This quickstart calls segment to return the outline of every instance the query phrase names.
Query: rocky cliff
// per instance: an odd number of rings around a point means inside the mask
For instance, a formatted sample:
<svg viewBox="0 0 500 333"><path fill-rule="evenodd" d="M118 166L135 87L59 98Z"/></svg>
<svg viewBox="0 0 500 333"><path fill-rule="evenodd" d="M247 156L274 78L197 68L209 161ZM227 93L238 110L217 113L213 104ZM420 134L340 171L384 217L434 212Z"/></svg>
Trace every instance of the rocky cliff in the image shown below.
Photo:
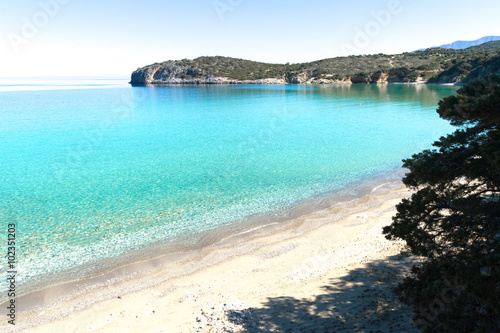
<svg viewBox="0 0 500 333"><path fill-rule="evenodd" d="M148 67L134 71L132 75L130 83L134 86L149 85L169 85L192 84L287 84L286 80L283 78L266 78L251 80L241 80L217 76L210 76L209 74L199 73L191 68L186 68L174 69L158 67L154 66L155 67Z"/></svg>
<svg viewBox="0 0 500 333"><path fill-rule="evenodd" d="M193 84L323 84L346 83L350 84L355 83L374 83L381 84L410 82L397 70L393 70L386 72L379 72L367 74L361 74L340 78L330 78L328 77L320 78L310 73L293 73L279 77L255 79L251 80L247 79L242 80L228 77L214 76L200 74L192 75L193 69L187 68L172 70L154 66L140 69L133 72L130 83L134 86L153 85L170 85ZM416 80L413 82L424 81L422 80Z"/></svg>

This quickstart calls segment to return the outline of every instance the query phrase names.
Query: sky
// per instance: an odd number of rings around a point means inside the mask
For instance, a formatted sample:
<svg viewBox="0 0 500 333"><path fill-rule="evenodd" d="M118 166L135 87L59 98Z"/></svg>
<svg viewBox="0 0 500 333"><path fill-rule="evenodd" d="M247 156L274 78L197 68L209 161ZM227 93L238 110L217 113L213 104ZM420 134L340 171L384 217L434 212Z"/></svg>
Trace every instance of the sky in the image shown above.
<svg viewBox="0 0 500 333"><path fill-rule="evenodd" d="M457 40L473 40L490 35L500 35L498 16L500 12L500 0L463 1L459 0L341 0L142 0L30 0L18 1L0 0L0 78L50 76L129 77L132 71L143 66L160 61L220 55L273 63L298 63L354 54L399 53L453 42Z"/></svg>

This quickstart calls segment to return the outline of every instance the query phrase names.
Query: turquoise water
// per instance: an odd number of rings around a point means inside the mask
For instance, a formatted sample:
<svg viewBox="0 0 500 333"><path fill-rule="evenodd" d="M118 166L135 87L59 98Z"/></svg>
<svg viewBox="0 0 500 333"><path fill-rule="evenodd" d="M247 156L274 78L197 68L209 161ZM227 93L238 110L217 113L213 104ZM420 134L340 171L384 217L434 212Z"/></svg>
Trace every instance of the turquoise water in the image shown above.
<svg viewBox="0 0 500 333"><path fill-rule="evenodd" d="M315 197L348 187L354 183L392 172L401 166L401 160L430 146L433 141L452 130L448 123L440 119L435 111L439 99L454 93L454 87L413 85L391 85L313 86L293 85L133 87L123 84L83 84L62 88L51 83L33 90L0 83L0 217L3 226L15 222L17 226L18 279L22 285L46 280L59 272L80 267L158 242L167 242L192 233L210 230L275 210L284 210Z"/></svg>

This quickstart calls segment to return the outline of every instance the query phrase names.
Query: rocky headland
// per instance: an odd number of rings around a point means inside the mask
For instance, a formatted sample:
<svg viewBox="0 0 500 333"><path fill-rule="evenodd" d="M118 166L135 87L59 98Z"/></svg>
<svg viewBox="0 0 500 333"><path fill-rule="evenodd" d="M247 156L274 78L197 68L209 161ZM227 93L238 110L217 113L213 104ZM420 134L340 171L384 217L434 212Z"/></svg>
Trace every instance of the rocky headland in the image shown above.
<svg viewBox="0 0 500 333"><path fill-rule="evenodd" d="M191 60L187 59L157 63L140 68L133 72L130 83L134 86L196 84L291 84L374 83L378 84L395 83L423 83L454 84L465 83L475 79L481 79L491 74L500 74L500 49L480 49L474 48L462 50L444 49L438 48L394 55L366 55L332 58L309 63L288 64L272 64L219 56L213 57L202 57Z"/></svg>

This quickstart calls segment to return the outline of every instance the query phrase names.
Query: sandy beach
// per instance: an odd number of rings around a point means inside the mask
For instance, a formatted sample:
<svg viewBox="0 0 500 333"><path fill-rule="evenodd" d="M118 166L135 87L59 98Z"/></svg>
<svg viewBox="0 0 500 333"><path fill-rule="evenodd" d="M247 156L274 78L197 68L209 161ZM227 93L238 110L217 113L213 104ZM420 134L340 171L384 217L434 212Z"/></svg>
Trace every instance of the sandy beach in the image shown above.
<svg viewBox="0 0 500 333"><path fill-rule="evenodd" d="M16 326L6 325L5 319L0 327L1 332L237 332L243 331L258 332L323 332L417 331L411 321L409 311L391 291L418 259L401 253L404 244L387 241L382 234L382 227L389 224L397 203L410 193L400 182L391 182L374 188L369 194L347 202L342 202L284 223L277 223L235 236L191 253L134 264L117 272L74 284L59 286L35 295L29 295L17 301L27 308L18 314Z"/></svg>

